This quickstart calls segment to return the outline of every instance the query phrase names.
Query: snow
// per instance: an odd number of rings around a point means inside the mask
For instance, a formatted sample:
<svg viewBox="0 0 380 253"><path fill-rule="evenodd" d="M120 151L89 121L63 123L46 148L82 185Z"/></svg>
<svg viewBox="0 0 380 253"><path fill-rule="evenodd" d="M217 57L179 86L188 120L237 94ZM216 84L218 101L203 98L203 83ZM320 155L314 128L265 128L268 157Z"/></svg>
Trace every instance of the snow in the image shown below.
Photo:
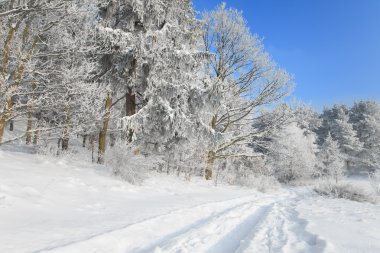
<svg viewBox="0 0 380 253"><path fill-rule="evenodd" d="M372 252L370 253L380 252L380 206L367 203L360 203L347 200L327 199L320 197L312 197L314 198L305 199L298 207L302 217L308 221L308 229L313 233L318 234L321 239L327 241L325 252L343 252L347 253L362 252Z"/></svg>
<svg viewBox="0 0 380 253"><path fill-rule="evenodd" d="M153 174L140 186L133 186L114 177L103 167L74 160L51 158L19 152L0 150L0 252L116 252L207 252L211 253L236 252L244 253L257 252L380 252L380 206L367 203L358 203L346 200L328 199L317 196L307 187L285 188L275 192L265 194L249 189L220 184L217 188L210 182L195 178L191 182L167 175Z"/></svg>

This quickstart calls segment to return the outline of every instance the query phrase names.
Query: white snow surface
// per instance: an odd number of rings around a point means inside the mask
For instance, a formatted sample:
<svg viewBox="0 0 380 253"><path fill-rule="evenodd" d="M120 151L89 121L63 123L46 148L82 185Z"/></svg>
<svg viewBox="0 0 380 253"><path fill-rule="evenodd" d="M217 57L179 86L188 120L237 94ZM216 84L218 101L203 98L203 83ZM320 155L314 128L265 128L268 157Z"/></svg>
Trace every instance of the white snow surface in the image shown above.
<svg viewBox="0 0 380 253"><path fill-rule="evenodd" d="M61 252L76 253L149 252L226 253L239 252L243 253L272 252L380 252L380 205L318 197L307 187L288 188L265 194L250 189L221 185L216 187L210 182L195 178L190 183L180 178L157 174L153 174L140 186L133 186L111 176L104 167L67 159L57 159L22 153L0 150L0 252Z"/></svg>

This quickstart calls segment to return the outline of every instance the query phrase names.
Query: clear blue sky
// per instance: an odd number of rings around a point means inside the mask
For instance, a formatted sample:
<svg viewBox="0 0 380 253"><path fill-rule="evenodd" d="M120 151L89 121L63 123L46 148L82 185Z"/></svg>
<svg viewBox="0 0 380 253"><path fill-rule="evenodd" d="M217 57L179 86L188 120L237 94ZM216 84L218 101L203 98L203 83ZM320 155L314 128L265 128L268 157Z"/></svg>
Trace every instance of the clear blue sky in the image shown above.
<svg viewBox="0 0 380 253"><path fill-rule="evenodd" d="M294 96L320 110L325 105L331 105L335 103L344 103L351 104L354 100L365 99L372 99L380 101L380 0L226 0L227 6L242 10L244 15L248 22L252 32L257 34L264 38L265 48L279 65L295 76L296 85ZM195 9L201 11L211 9L223 1L217 0L193 0Z"/></svg>

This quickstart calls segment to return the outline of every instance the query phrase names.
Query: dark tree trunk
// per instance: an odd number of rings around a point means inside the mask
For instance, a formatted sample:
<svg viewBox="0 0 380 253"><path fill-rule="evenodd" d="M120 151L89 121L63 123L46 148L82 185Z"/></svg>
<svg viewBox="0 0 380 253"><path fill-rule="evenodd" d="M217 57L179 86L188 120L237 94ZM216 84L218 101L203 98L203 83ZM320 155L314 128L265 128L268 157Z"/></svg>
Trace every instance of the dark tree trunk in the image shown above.
<svg viewBox="0 0 380 253"><path fill-rule="evenodd" d="M9 122L9 131L13 131L14 129L14 122L15 121L11 120Z"/></svg>
<svg viewBox="0 0 380 253"><path fill-rule="evenodd" d="M63 138L62 141L62 150L64 151L68 150L69 144L69 138Z"/></svg>
<svg viewBox="0 0 380 253"><path fill-rule="evenodd" d="M86 143L88 135L86 134L83 135L83 139L82 146L83 148L86 147Z"/></svg>
<svg viewBox="0 0 380 253"><path fill-rule="evenodd" d="M99 134L99 138L98 155L98 163L100 164L104 164L104 157L106 149L106 139L108 128L110 117L110 113L112 105L112 99L111 95L108 95L106 101L105 111L105 115L103 119L103 126Z"/></svg>
<svg viewBox="0 0 380 253"><path fill-rule="evenodd" d="M135 114L136 112L136 97L134 93L131 92L133 91L129 88L127 93L126 96L126 104L125 102L126 110L126 116L131 116Z"/></svg>

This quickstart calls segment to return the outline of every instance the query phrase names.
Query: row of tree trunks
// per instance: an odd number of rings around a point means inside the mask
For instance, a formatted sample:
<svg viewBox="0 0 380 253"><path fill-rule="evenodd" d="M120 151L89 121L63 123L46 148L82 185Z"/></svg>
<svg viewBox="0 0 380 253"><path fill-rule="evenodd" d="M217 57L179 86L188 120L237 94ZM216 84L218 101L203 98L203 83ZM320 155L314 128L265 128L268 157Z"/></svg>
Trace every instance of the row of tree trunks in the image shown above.
<svg viewBox="0 0 380 253"><path fill-rule="evenodd" d="M98 157L98 161L96 161L100 164L104 164L104 156L106 151L107 141L107 135L110 118L112 103L112 97L109 93L106 100L105 110L105 114L103 120L103 125L101 131L99 132ZM126 94L125 107L127 116L131 116L135 114L136 112L136 97L132 90L132 89L129 88ZM128 141L131 142L132 140L133 130L129 128L128 133ZM84 141L85 143L85 138Z"/></svg>
<svg viewBox="0 0 380 253"><path fill-rule="evenodd" d="M36 48L38 40L38 36L35 36L31 47L28 52L21 60L15 71L14 82L9 88L8 93L6 96L6 101L3 113L0 117L0 143L2 143L4 134L4 131L13 111L13 94L15 90L17 90L18 87L22 81L25 69L27 64L31 58L35 48Z"/></svg>
<svg viewBox="0 0 380 253"><path fill-rule="evenodd" d="M2 54L3 56L2 61L0 67L0 74L4 77L5 77L10 57L10 52L11 44L15 34L18 27L14 25L10 24L9 27L8 33L4 43L3 53ZM3 114L0 117L0 143L4 142L3 141L4 132L8 121L11 115L13 101L12 101L11 97L8 97L5 102L5 106Z"/></svg>

